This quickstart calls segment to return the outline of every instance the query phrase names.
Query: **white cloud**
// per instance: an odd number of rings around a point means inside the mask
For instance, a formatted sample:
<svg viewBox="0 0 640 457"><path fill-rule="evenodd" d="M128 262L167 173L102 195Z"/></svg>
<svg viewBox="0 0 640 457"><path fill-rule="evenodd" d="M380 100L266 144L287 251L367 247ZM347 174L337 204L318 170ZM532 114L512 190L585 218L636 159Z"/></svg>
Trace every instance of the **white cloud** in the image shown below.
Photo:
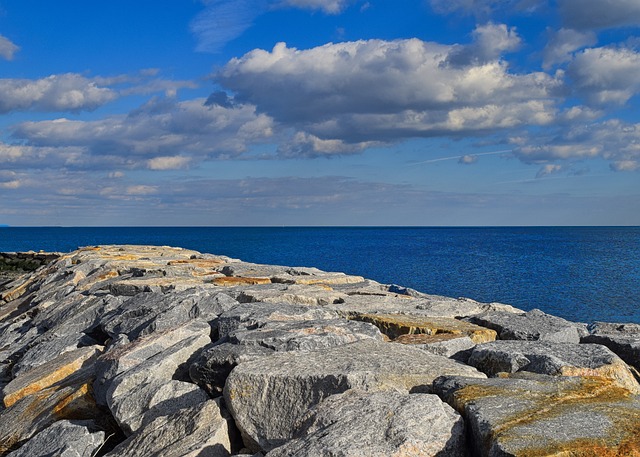
<svg viewBox="0 0 640 457"><path fill-rule="evenodd" d="M503 24L497 24L489 23L477 27L472 33L473 43L469 45L457 46L449 53L448 62L455 65L461 65L480 64L488 62L497 61L505 53L517 50L521 43L520 37L517 34L515 28L509 28Z"/></svg>
<svg viewBox="0 0 640 457"><path fill-rule="evenodd" d="M14 54L19 50L19 47L12 42L7 38L1 35L0 36L0 56L6 60L11 60L14 58Z"/></svg>
<svg viewBox="0 0 640 457"><path fill-rule="evenodd" d="M585 0L558 0L558 4L561 15L567 27L581 30L588 29L602 29L626 26L635 26L640 25L640 3L636 0L590 0L586 3Z"/></svg>
<svg viewBox="0 0 640 457"><path fill-rule="evenodd" d="M35 80L23 79L0 79L0 113L29 110L38 111L69 111L76 112L80 111L93 110L117 97L117 93L108 87L100 87L93 81L78 74L66 73Z"/></svg>
<svg viewBox="0 0 640 457"><path fill-rule="evenodd" d="M147 161L147 167L152 170L169 170L180 169L185 167L189 164L191 160L189 157L181 156L164 156L160 157L156 157Z"/></svg>
<svg viewBox="0 0 640 457"><path fill-rule="evenodd" d="M540 169L536 175L536 178L541 178L550 175L559 173L565 169L562 165L554 164L548 164L546 165L545 165Z"/></svg>
<svg viewBox="0 0 640 457"><path fill-rule="evenodd" d="M630 49L622 48L602 47L587 49L577 54L568 68L568 75L574 80L577 91L584 96L593 104L624 104L633 96L640 91L640 79L636 76L640 74L640 54Z"/></svg>
<svg viewBox="0 0 640 457"><path fill-rule="evenodd" d="M256 105L258 109L286 125L292 125L323 140L341 140L350 143L373 141L389 141L416 136L433 136L550 123L556 114L555 97L563 82L544 73L512 74L505 63L498 59L461 67L447 64L451 53L459 52L459 47L429 43L416 39L390 41L374 40L330 44L307 50L298 50L280 42L271 51L255 50L229 62L215 77L220 84L236 92L236 99ZM510 49L517 43L517 37L505 27L491 25L480 29L478 35L486 48L492 40L488 36L496 37L500 49Z"/></svg>
<svg viewBox="0 0 640 457"><path fill-rule="evenodd" d="M555 65L571 61L575 51L585 47L594 45L597 41L595 33L591 31L582 32L571 29L563 28L552 33L548 43L543 50L543 68L548 69Z"/></svg>
<svg viewBox="0 0 640 457"><path fill-rule="evenodd" d="M530 13L534 12L547 3L547 0L429 0L430 5L434 11L440 14L444 14L461 13L467 15L473 15L480 18L485 18L489 17L497 12L502 12L506 11L515 12Z"/></svg>
<svg viewBox="0 0 640 457"><path fill-rule="evenodd" d="M468 165L476 163L478 161L478 157L475 155L464 155L459 158L458 163Z"/></svg>
<svg viewBox="0 0 640 457"><path fill-rule="evenodd" d="M158 186L140 185L127 186L126 193L129 195L150 195L154 194L158 192Z"/></svg>
<svg viewBox="0 0 640 457"><path fill-rule="evenodd" d="M316 10L320 10L328 14L337 14L343 11L347 5L353 2L353 0L280 0L279 4L283 6L287 6L306 9Z"/></svg>

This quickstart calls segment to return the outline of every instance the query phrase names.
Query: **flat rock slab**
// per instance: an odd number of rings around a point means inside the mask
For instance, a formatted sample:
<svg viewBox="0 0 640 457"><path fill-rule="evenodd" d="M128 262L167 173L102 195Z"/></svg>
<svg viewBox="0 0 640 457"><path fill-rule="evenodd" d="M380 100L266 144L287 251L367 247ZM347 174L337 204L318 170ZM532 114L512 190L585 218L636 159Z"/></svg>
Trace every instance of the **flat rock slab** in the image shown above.
<svg viewBox="0 0 640 457"><path fill-rule="evenodd" d="M373 393L350 390L345 393L331 396L312 409L294 439L268 453L266 457L324 457L339 456L400 457L457 457L465 455L464 423L460 415L435 395L427 394L405 394L397 392L377 392Z"/></svg>
<svg viewBox="0 0 640 457"><path fill-rule="evenodd" d="M464 335L450 334L438 334L434 335L420 334L409 334L402 335L394 340L395 343L406 344L434 354L451 358L466 363L471 353L471 351L477 344L469 337Z"/></svg>
<svg viewBox="0 0 640 457"><path fill-rule="evenodd" d="M78 349L61 354L45 365L41 365L24 373L7 384L2 390L4 407L9 407L22 398L29 395L36 393L57 383L64 385L64 381L78 372L84 365L92 363L95 358L102 352L103 346L93 346Z"/></svg>
<svg viewBox="0 0 640 457"><path fill-rule="evenodd" d="M217 321L217 325L219 338L227 337L233 332L240 329L255 329L261 327L270 322L284 322L301 321L321 319L334 319L339 316L334 312L317 306L310 307L298 304L272 303L243 303L235 306L221 314Z"/></svg>
<svg viewBox="0 0 640 457"><path fill-rule="evenodd" d="M596 344L584 344L556 343L545 341L512 341L502 340L478 345L474 348L468 361L470 365L474 366L489 376L496 376L499 372L514 373L520 371L524 371L557 376L601 376L634 393L640 394L640 386L624 361L604 346Z"/></svg>
<svg viewBox="0 0 640 457"><path fill-rule="evenodd" d="M267 286L251 287L239 289L236 295L237 300L244 303L256 302L275 303L285 303L293 305L320 306L326 306L335 303L342 303L346 298L347 294L333 290L330 286L316 285L300 285L282 284L280 283Z"/></svg>
<svg viewBox="0 0 640 457"><path fill-rule="evenodd" d="M446 401L462 414L471 430L474 452L480 457L582 457L635 456L640 455L640 398L602 378L558 377L530 374L524 379L502 378L478 379L458 377L441 377L434 382L434 390Z"/></svg>
<svg viewBox="0 0 640 457"><path fill-rule="evenodd" d="M283 444L294 436L295 429L299 427L306 411L330 395L341 393L353 388L371 391L390 390L420 392L429 392L433 379L444 374L455 374L480 377L486 376L472 367L404 345L363 340L358 342L323 350L304 353L298 352L286 352L240 364L231 372L224 389L225 401L245 439L245 444L254 450L270 450Z"/></svg>
<svg viewBox="0 0 640 457"><path fill-rule="evenodd" d="M112 457L151 457L178 457L187 456L226 457L231 455L230 423L223 413L218 400L209 400L201 404L180 410L172 415L159 417L117 446L105 456Z"/></svg>
<svg viewBox="0 0 640 457"><path fill-rule="evenodd" d="M425 334L430 335L443 334L466 335L474 342L479 343L496 340L496 331L483 327L479 326L455 319L442 317L421 317L412 315L398 314L357 314L351 318L358 320L371 323L377 326L384 334L393 339L405 334Z"/></svg>
<svg viewBox="0 0 640 457"><path fill-rule="evenodd" d="M6 457L36 457L40 456L61 457L93 457L104 441L105 432L96 430L95 424L91 421L76 421L60 420L37 434L24 445L18 449L9 453Z"/></svg>
<svg viewBox="0 0 640 457"><path fill-rule="evenodd" d="M523 314L519 314L497 311L492 311L473 316L467 319L471 323L496 330L500 340L538 340L567 343L579 343L581 334L586 331L579 325L535 309Z"/></svg>
<svg viewBox="0 0 640 457"><path fill-rule="evenodd" d="M589 335L583 337L581 341L585 343L595 343L605 345L614 352L628 364L640 373L640 324L626 324L595 322L589 328Z"/></svg>

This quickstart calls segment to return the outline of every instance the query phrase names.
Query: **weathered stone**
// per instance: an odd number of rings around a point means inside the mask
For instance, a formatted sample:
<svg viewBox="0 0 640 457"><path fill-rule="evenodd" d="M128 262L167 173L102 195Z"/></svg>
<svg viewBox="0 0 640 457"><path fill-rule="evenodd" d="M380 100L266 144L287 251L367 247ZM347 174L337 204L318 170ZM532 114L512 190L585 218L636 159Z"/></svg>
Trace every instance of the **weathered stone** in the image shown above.
<svg viewBox="0 0 640 457"><path fill-rule="evenodd" d="M373 391L380 390L391 390L419 392L429 391L431 383L436 377L446 373L481 377L485 376L473 368L442 357L433 355L409 346L364 340L358 342L323 350L304 353L298 352L285 352L240 364L231 372L224 389L225 400L245 438L245 444L254 449L271 450L291 438L307 410L327 397L354 388Z"/></svg>
<svg viewBox="0 0 640 457"><path fill-rule="evenodd" d="M537 340L568 343L579 343L581 330L579 325L535 309L523 314L517 314L506 312L493 311L470 317L468 321L497 331L499 339L506 340Z"/></svg>
<svg viewBox="0 0 640 457"><path fill-rule="evenodd" d="M204 390L192 383L174 380L164 381L154 381L136 386L125 394L116 398L111 406L113 415L117 420L121 428L126 435L131 434L158 417L167 416L181 409L198 405L207 401L209 397Z"/></svg>
<svg viewBox="0 0 640 457"><path fill-rule="evenodd" d="M236 330L229 337L229 342L240 345L265 347L277 351L308 351L332 347L350 343L364 339L383 341L382 333L374 325L363 322L354 322L343 319L334 319L330 320L312 320L285 322L268 322L256 329L248 330Z"/></svg>
<svg viewBox="0 0 640 457"><path fill-rule="evenodd" d="M294 439L268 453L266 457L285 457L292 456L305 457L338 456L401 457L418 456L459 457L465 455L464 423L460 415L433 394L408 394L396 392L377 392L371 393L351 390L342 394L334 395L326 399L312 409Z"/></svg>
<svg viewBox="0 0 640 457"><path fill-rule="evenodd" d="M239 262L223 267L220 271L227 276L231 276L249 278L256 277L269 278L271 282L277 283L309 285L318 284L351 284L363 282L364 278L357 276L352 276L339 272L325 272L316 268L296 267L290 267L255 264L243 262Z"/></svg>
<svg viewBox="0 0 640 457"><path fill-rule="evenodd" d="M90 391L90 382L78 382L67 386L58 386L45 389L22 398L8 408L0 412L0 456L13 449L21 442L29 439L55 422L64 419L76 420L89 419L98 419L104 414L98 410Z"/></svg>
<svg viewBox="0 0 640 457"><path fill-rule="evenodd" d="M505 340L482 344L475 347L469 359L468 363L490 376L495 376L501 372L513 373L519 371L524 371L557 376L599 376L610 379L614 383L635 393L640 395L640 386L626 364L617 356L605 346L594 344L555 343L546 341L509 341Z"/></svg>
<svg viewBox="0 0 640 457"><path fill-rule="evenodd" d="M19 449L9 453L6 457L37 457L41 456L54 457L93 457L104 441L105 433L96 429L95 424L91 421L76 421L60 420L38 433Z"/></svg>
<svg viewBox="0 0 640 457"><path fill-rule="evenodd" d="M590 333L582 338L580 342L589 343L596 343L606 346L615 353L628 364L640 373L640 324L625 324L596 322L589 327Z"/></svg>
<svg viewBox="0 0 640 457"><path fill-rule="evenodd" d="M395 343L407 344L437 355L448 357L466 363L471 353L471 350L477 345L467 336L452 334L438 334L434 335L420 334L406 334L399 337L394 340Z"/></svg>
<svg viewBox="0 0 640 457"><path fill-rule="evenodd" d="M198 320L194 320L172 329L155 332L147 336L139 338L131 343L110 347L107 352L97 359L95 365L96 379L93 385L96 401L101 405L106 405L107 391L115 377L141 364L186 339L196 337L199 341L201 337L208 337L211 327L205 322Z"/></svg>
<svg viewBox="0 0 640 457"><path fill-rule="evenodd" d="M262 357L271 355L276 351L260 346L248 346L226 343L215 343L212 345L208 345L198 352L194 362L190 365L189 372L191 380L202 388L213 397L221 396L227 378L232 370L239 364Z"/></svg>
<svg viewBox="0 0 640 457"><path fill-rule="evenodd" d="M106 392L106 403L118 423L128 428L126 420L129 415L129 409L120 410L120 404L127 403L127 397L133 394L138 389L146 384L167 382L173 379L182 380L188 380L188 362L191 356L199 349L210 343L209 337L205 335L196 335L180 341L161 352L147 359L141 363L117 375L111 382ZM141 397L145 397L144 391ZM122 411L123 415L119 416Z"/></svg>
<svg viewBox="0 0 640 457"><path fill-rule="evenodd" d="M217 322L219 337L223 338L228 336L233 332L239 329L252 329L264 326L266 323L274 321L301 321L319 319L333 319L338 316L333 312L319 307L312 307L279 303L245 303L236 306L225 312L220 315Z"/></svg>
<svg viewBox="0 0 640 457"><path fill-rule="evenodd" d="M3 388L3 402L6 407L9 407L19 400L24 397L38 392L64 380L75 374L84 366L93 362L96 356L100 354L103 348L100 346L90 346L63 353L49 361L46 365L41 365L26 372L14 379Z"/></svg>
<svg viewBox="0 0 640 457"><path fill-rule="evenodd" d="M557 457L619 457L640 455L640 398L602 378L562 377L528 374L523 379L503 378L477 379L458 377L441 377L434 382L434 390L464 416L473 437L475 455L482 457L525 457L534 456Z"/></svg>
<svg viewBox="0 0 640 457"><path fill-rule="evenodd" d="M360 314L353 317L358 320L371 323L375 325L385 334L393 339L406 334L425 334L430 335L443 334L465 335L470 337L473 342L478 343L496 340L496 332L492 330L462 321L450 318L424 317L396 314Z"/></svg>
<svg viewBox="0 0 640 457"><path fill-rule="evenodd" d="M190 456L225 457L229 456L232 451L229 420L223 414L221 410L219 400L209 400L199 405L180 410L173 414L159 417L131 436L105 456L110 457L147 457L151 456L174 457Z"/></svg>
<svg viewBox="0 0 640 457"><path fill-rule="evenodd" d="M261 277L248 277L225 276L221 277L213 278L212 283L218 286L230 287L244 285L271 284L271 278Z"/></svg>
<svg viewBox="0 0 640 457"><path fill-rule="evenodd" d="M244 303L259 302L297 305L316 306L324 306L336 303L343 303L347 296L347 294L333 290L331 287L319 285L312 285L306 286L294 284L273 284L269 286L243 288L237 292L236 297L238 301Z"/></svg>

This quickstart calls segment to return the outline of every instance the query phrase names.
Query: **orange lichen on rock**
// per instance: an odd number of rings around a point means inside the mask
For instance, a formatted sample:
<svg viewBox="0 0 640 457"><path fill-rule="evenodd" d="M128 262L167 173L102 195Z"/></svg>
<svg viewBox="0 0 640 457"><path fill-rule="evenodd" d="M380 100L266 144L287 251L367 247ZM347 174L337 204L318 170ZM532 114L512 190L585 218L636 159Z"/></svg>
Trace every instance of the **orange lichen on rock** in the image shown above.
<svg viewBox="0 0 640 457"><path fill-rule="evenodd" d="M393 339L395 339L403 335L414 335L418 334L435 335L441 334L464 335L469 336L473 342L478 343L493 341L496 339L497 333L493 330L451 318L418 316L413 315L393 314L357 314L351 318L358 320L371 323L377 326L381 332Z"/></svg>
<svg viewBox="0 0 640 457"><path fill-rule="evenodd" d="M224 277L214 278L212 282L216 285L221 286L232 286L247 285L270 284L272 279L264 277L244 277L226 276Z"/></svg>

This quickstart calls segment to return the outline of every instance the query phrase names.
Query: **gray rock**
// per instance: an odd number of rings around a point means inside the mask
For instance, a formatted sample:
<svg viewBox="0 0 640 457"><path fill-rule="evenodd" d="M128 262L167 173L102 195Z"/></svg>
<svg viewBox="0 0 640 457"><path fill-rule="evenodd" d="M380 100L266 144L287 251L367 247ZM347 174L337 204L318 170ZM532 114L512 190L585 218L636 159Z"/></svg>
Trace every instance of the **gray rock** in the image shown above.
<svg viewBox="0 0 640 457"><path fill-rule="evenodd" d="M581 326L558 317L547 314L539 310L535 309L523 314L495 311L487 312L464 319L469 322L498 331L499 340L537 340L566 343L580 343Z"/></svg>
<svg viewBox="0 0 640 457"><path fill-rule="evenodd" d="M210 327L205 321L193 320L187 323L168 330L154 332L150 335L139 338L133 342L125 344L114 345L109 348L107 352L98 358L95 364L96 379L93 385L93 390L97 403L101 405L107 405L107 391L115 377L139 365L183 340L194 337L199 338L208 338Z"/></svg>
<svg viewBox="0 0 640 457"><path fill-rule="evenodd" d="M473 454L482 457L533 456L551 456L556 457L574 455L595 457L606 456L629 456L637 454L640 449L640 396L630 396L628 392L601 378L563 377L518 373L521 379L507 378L474 379L454 376L438 378L434 382L434 390L455 409L462 414L472 437Z"/></svg>
<svg viewBox="0 0 640 457"><path fill-rule="evenodd" d="M329 288L317 285L275 284L266 284L268 285L251 286L247 288L238 288L235 293L237 300L243 303L263 302L266 303L284 303L292 305L319 306L324 306L336 303L342 303L347 296L346 294Z"/></svg>
<svg viewBox="0 0 640 457"><path fill-rule="evenodd" d="M294 455L300 457L360 456L381 457L395 456L458 457L465 455L464 423L460 415L435 395L427 394L408 394L396 392L379 392L371 393L352 390L331 396L312 409L294 439L268 453L266 457L286 457Z"/></svg>
<svg viewBox="0 0 640 457"><path fill-rule="evenodd" d="M62 420L55 423L37 434L19 449L9 453L6 457L92 457L103 443L105 434L103 431L96 431L95 424L91 421L74 421Z"/></svg>
<svg viewBox="0 0 640 457"><path fill-rule="evenodd" d="M341 393L352 388L374 391L385 390L428 392L433 379L443 374L454 374L481 377L485 375L466 365L404 345L363 340L358 342L314 352L285 352L240 364L231 372L224 389L225 401L245 439L245 444L253 450L270 450L283 444L292 437L308 409L331 395Z"/></svg>
<svg viewBox="0 0 640 457"><path fill-rule="evenodd" d="M273 321L302 321L316 319L332 319L338 317L334 312L318 307L313 307L280 303L244 303L234 307L220 315L217 322L218 328L219 338L223 338L228 336L233 332L239 329L253 329L261 327L267 323Z"/></svg>
<svg viewBox="0 0 640 457"><path fill-rule="evenodd" d="M180 410L173 414L159 417L132 435L105 456L112 457L176 457L189 456L226 457L230 455L232 451L230 434L232 426L229 420L223 413L220 406L219 400L209 400L201 404Z"/></svg>
<svg viewBox="0 0 640 457"><path fill-rule="evenodd" d="M610 379L615 383L635 393L640 395L640 386L626 364L617 356L605 346L594 344L555 343L546 341L508 341L504 340L481 344L475 347L468 361L470 365L474 366L489 376L495 376L501 372L514 373L518 371L524 371L557 376L600 376Z"/></svg>
<svg viewBox="0 0 640 457"><path fill-rule="evenodd" d="M251 330L236 330L229 336L229 342L240 345L265 347L277 351L308 351L332 347L350 343L364 339L371 339L383 342L383 337L377 327L371 324L363 322L350 321L343 319L333 319L331 320L311 320L287 322L269 322L258 328Z"/></svg>
<svg viewBox="0 0 640 457"><path fill-rule="evenodd" d="M136 408L130 406L121 410L120 405L124 403L131 404L132 400L128 397L137 397L132 401L144 404L148 399L148 393L143 390L138 391L139 387L148 384L168 382L173 379L182 380L188 380L188 372L189 360L196 351L210 343L209 337L205 335L198 335L184 339L165 350L151 357L139 364L117 375L111 382L106 392L106 402L114 417L125 430L130 428L127 421L131 414L131 410ZM139 405L138 409L143 408Z"/></svg>
<svg viewBox="0 0 640 457"><path fill-rule="evenodd" d="M450 334L444 334L428 335L420 334L418 335L403 335L394 340L396 343L407 344L433 354L448 357L466 363L470 355L472 350L476 345L469 336Z"/></svg>
<svg viewBox="0 0 640 457"><path fill-rule="evenodd" d="M614 352L629 365L635 368L636 372L640 372L640 324L631 324L609 323L596 322L589 327L590 334L583 337L581 341L585 343L595 343L604 345Z"/></svg>
<svg viewBox="0 0 640 457"><path fill-rule="evenodd" d="M188 382L170 380L165 382L155 381L138 385L124 395L117 397L112 404L112 413L123 431L127 436L159 417L171 415L181 409L196 406L209 400L207 393L196 385Z"/></svg>
<svg viewBox="0 0 640 457"><path fill-rule="evenodd" d="M212 397L216 397L222 395L225 382L230 373L238 364L271 355L276 351L260 346L244 346L225 342L224 344L216 343L207 346L198 352L194 362L190 365L189 372L191 380L202 388Z"/></svg>

